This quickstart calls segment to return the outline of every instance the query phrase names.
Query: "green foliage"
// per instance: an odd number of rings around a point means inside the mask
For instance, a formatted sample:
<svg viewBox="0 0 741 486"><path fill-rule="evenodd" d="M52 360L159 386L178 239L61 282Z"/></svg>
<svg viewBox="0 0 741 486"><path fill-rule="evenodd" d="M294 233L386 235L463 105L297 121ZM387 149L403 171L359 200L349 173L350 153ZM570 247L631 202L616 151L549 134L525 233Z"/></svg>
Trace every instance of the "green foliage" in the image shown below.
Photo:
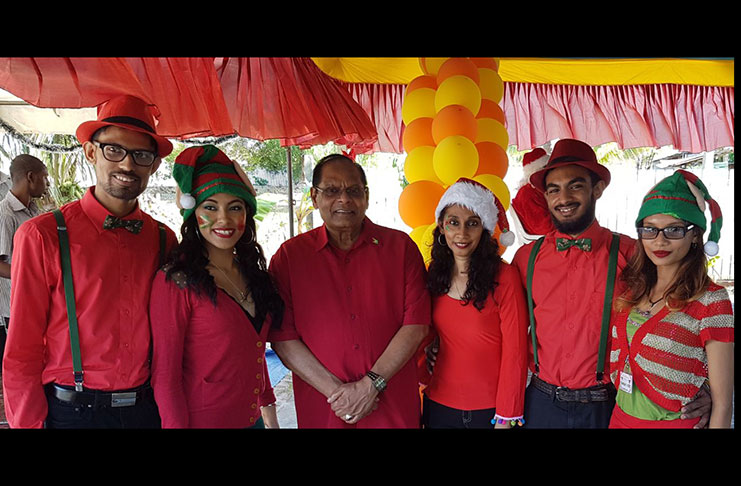
<svg viewBox="0 0 741 486"><path fill-rule="evenodd" d="M254 218L257 221L263 221L265 216L275 207L276 203L272 201L265 200L258 197L257 200L257 209L256 214Z"/></svg>

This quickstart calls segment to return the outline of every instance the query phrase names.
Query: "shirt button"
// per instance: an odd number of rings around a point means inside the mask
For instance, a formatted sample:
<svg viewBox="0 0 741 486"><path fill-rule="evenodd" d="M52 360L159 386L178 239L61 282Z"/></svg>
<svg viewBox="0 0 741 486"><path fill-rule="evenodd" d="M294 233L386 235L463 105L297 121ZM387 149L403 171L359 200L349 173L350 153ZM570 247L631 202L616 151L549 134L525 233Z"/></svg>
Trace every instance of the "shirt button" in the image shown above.
<svg viewBox="0 0 741 486"><path fill-rule="evenodd" d="M352 290L352 286L348 286L347 289L348 292L351 292Z"/></svg>
<svg viewBox="0 0 741 486"><path fill-rule="evenodd" d="M263 362L263 358L261 357L260 356L257 360L258 363L262 363Z"/></svg>
<svg viewBox="0 0 741 486"><path fill-rule="evenodd" d="M255 422L255 418L253 417L250 418L250 423L254 423Z"/></svg>
<svg viewBox="0 0 741 486"><path fill-rule="evenodd" d="M254 404L251 404L251 407L254 411L257 407L257 404L256 403L252 403Z"/></svg>
<svg viewBox="0 0 741 486"><path fill-rule="evenodd" d="M259 340L256 344L257 347L262 347L263 343L260 341Z"/></svg>
<svg viewBox="0 0 741 486"><path fill-rule="evenodd" d="M356 318L355 314L351 314L350 316L351 320L355 320L355 316Z"/></svg>
<svg viewBox="0 0 741 486"><path fill-rule="evenodd" d="M262 374L261 373L257 373L256 375L256 379L260 379L262 378Z"/></svg>
<svg viewBox="0 0 741 486"><path fill-rule="evenodd" d="M354 344L353 347L353 349L357 350L361 347L357 344Z"/></svg>
<svg viewBox="0 0 741 486"><path fill-rule="evenodd" d="M255 388L254 390L254 394L256 394L256 395L260 393L260 392L259 388Z"/></svg>

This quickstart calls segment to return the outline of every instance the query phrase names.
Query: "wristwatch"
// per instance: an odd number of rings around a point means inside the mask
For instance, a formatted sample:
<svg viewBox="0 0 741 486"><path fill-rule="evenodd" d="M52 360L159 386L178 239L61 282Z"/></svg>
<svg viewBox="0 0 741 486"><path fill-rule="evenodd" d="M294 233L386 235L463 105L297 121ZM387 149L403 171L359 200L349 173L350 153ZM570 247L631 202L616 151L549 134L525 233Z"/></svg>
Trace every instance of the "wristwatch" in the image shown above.
<svg viewBox="0 0 741 486"><path fill-rule="evenodd" d="M386 380L380 375L369 370L366 374L372 381L373 385L379 393L385 390L387 386Z"/></svg>

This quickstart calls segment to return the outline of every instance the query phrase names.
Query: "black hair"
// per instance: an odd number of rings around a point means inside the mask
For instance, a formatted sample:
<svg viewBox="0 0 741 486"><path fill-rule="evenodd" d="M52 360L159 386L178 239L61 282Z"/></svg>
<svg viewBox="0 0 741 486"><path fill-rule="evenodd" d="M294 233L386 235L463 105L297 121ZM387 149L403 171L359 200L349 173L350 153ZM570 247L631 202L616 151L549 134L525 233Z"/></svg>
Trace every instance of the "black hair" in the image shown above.
<svg viewBox="0 0 741 486"><path fill-rule="evenodd" d="M487 230L483 230L479 244L472 254L469 262L467 287L462 297L461 305L466 305L472 301L475 308L481 311L489 294L493 293L497 285L496 278L498 274L501 258L498 252L498 243ZM429 266L427 285L428 289L433 296L446 295L450 289L453 269L455 264L452 251L445 242L439 226L435 227L433 234L433 243L431 251L431 262ZM441 221L447 207L441 213ZM441 235L443 239L441 244Z"/></svg>
<svg viewBox="0 0 741 486"><path fill-rule="evenodd" d="M367 179L363 167L347 156L340 154L331 154L322 158L313 169L312 180L312 185L316 188L321 181L322 171L326 164L332 162L350 162L359 172L363 185L367 187Z"/></svg>
<svg viewBox="0 0 741 486"><path fill-rule="evenodd" d="M38 158L29 154L22 154L15 157L11 162L9 171L12 182L15 183L25 178L26 174L29 172L37 173L47 169L46 168L45 164Z"/></svg>
<svg viewBox="0 0 741 486"><path fill-rule="evenodd" d="M545 172L543 180L545 184L545 178L550 171L565 165L570 165L569 162L581 161L582 159L575 157L568 156L564 156L551 161L551 165L557 165L550 168ZM582 166L578 166L585 169L589 173L590 181L593 188L602 178L596 173L590 169Z"/></svg>
<svg viewBox="0 0 741 486"><path fill-rule="evenodd" d="M272 315L271 328L279 328L282 321L284 310L284 303L270 274L262 248L255 238L256 230L252 206L246 205L247 211L246 225L247 229L235 246L236 256L240 271L247 281L255 303L255 322L262 322L268 314ZM217 289L212 276L206 268L209 260L201 239L194 212L182 223L181 230L182 239L179 245L172 251L164 268L166 280L170 280L176 272L184 273L186 285L198 294L205 294L216 304Z"/></svg>

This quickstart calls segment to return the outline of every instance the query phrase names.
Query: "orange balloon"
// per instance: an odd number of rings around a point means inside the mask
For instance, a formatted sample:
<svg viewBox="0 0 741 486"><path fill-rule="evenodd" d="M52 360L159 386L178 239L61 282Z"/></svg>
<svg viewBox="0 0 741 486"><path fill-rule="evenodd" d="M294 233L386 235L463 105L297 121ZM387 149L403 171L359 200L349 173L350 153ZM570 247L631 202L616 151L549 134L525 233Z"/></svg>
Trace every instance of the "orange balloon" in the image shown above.
<svg viewBox="0 0 741 486"><path fill-rule="evenodd" d="M470 60L466 58L450 58L440 66L437 76L437 83L438 85L451 76L460 75L467 76L479 84L479 76L478 67Z"/></svg>
<svg viewBox="0 0 741 486"><path fill-rule="evenodd" d="M425 74L429 75L436 76L441 65L450 58L444 57L424 57L419 59L419 63L420 67Z"/></svg>
<svg viewBox="0 0 741 486"><path fill-rule="evenodd" d="M437 89L437 84L436 77L429 75L422 75L415 78L407 84L406 93L408 94L416 89L423 88Z"/></svg>
<svg viewBox="0 0 741 486"><path fill-rule="evenodd" d="M477 115L476 114L476 118L490 118L495 119L505 125L505 116L503 111L499 104L495 102L490 99L482 98L481 102L481 106Z"/></svg>
<svg viewBox="0 0 741 486"><path fill-rule="evenodd" d="M408 154L410 152L415 148L428 145L433 146L436 144L432 136L432 128L433 118L417 118L408 125L406 126L402 137L402 141L404 149Z"/></svg>
<svg viewBox="0 0 741 486"><path fill-rule="evenodd" d="M432 121L431 132L434 143L438 144L445 138L452 135L461 135L475 142L478 125L476 119L471 111L467 108L461 105L448 105L439 111Z"/></svg>
<svg viewBox="0 0 741 486"><path fill-rule="evenodd" d="M500 229L498 224L494 227L494 231L491 238L496 240L498 245L498 255L501 257L504 253L506 251L507 247L499 242L501 234L501 229Z"/></svg>
<svg viewBox="0 0 741 486"><path fill-rule="evenodd" d="M509 163L506 151L498 144L491 142L480 142L475 145L479 154L479 165L475 175L484 174L493 174L503 179L507 172Z"/></svg>
<svg viewBox="0 0 741 486"><path fill-rule="evenodd" d="M435 210L445 190L442 185L434 182L424 180L420 180L409 184L404 189L400 195L398 205L400 216L404 223L413 228L434 223L435 219Z"/></svg>
<svg viewBox="0 0 741 486"><path fill-rule="evenodd" d="M471 57L470 60L479 68L483 68L492 69L496 71L498 70L498 64L495 58L477 57Z"/></svg>

